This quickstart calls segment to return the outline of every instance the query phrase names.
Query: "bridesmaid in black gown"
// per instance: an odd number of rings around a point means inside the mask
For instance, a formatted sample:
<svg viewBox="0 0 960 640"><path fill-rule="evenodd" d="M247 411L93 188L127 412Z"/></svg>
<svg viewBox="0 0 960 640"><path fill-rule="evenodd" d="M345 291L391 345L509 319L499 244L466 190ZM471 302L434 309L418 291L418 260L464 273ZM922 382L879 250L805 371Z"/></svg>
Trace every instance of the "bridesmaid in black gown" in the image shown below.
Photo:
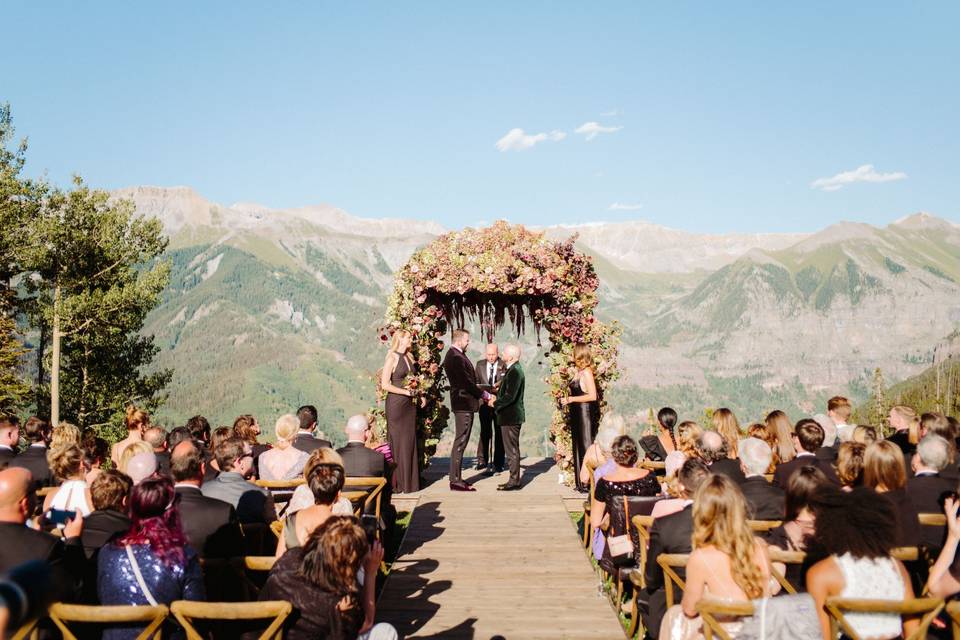
<svg viewBox="0 0 960 640"><path fill-rule="evenodd" d="M571 382L569 386L570 395L562 399L561 403L569 408L568 423L571 432L574 463L574 476L577 490L585 493L588 489L580 480L580 472L586 452L596 436L599 424L599 407L598 396L592 368L593 358L587 345L579 343L574 348L574 361L578 371L577 375Z"/></svg>
<svg viewBox="0 0 960 640"><path fill-rule="evenodd" d="M416 422L417 410L413 391L405 387L405 378L413 369L413 363L409 351L412 340L410 332L400 330L394 333L391 344L391 350L388 354L381 375L381 386L387 393L385 409L387 425L387 436L393 458L397 466L393 474L393 488L395 493L410 493L420 490L419 456L417 449Z"/></svg>

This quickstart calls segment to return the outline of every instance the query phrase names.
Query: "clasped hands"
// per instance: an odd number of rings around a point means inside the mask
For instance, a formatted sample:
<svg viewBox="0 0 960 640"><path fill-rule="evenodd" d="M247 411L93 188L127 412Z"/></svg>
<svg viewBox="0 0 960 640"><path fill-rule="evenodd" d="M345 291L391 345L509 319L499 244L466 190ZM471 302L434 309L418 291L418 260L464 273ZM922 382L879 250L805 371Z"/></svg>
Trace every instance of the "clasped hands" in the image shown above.
<svg viewBox="0 0 960 640"><path fill-rule="evenodd" d="M492 407L494 406L496 399L496 395L492 393L489 393L486 402L487 406Z"/></svg>

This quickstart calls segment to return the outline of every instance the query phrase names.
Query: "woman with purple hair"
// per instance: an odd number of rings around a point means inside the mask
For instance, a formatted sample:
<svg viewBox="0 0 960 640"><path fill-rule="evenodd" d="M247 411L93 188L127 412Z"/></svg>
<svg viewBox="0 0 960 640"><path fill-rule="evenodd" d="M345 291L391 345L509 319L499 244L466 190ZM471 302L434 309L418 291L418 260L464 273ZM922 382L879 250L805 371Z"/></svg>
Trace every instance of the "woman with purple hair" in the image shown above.
<svg viewBox="0 0 960 640"><path fill-rule="evenodd" d="M126 534L101 549L98 560L98 592L101 605L146 605L169 604L176 600L203 600L205 596L202 574L197 554L187 543L181 525L177 498L172 481L163 477L150 477L133 487L129 501L130 528ZM103 639L122 640L135 638L142 630L142 626L120 626L104 629Z"/></svg>

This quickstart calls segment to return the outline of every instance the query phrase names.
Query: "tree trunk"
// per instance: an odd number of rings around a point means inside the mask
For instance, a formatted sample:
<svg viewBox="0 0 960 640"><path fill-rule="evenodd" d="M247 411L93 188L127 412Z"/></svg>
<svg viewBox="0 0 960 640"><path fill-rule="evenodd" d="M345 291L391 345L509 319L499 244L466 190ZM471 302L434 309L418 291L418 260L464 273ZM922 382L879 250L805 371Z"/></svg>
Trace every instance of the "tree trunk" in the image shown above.
<svg viewBox="0 0 960 640"><path fill-rule="evenodd" d="M40 332L36 354L36 364L37 368L36 385L36 394L35 403L39 411L41 404L42 389L44 381L44 358L46 346L48 339L48 332L47 325L41 321L39 328Z"/></svg>
<svg viewBox="0 0 960 640"><path fill-rule="evenodd" d="M61 350L60 315L60 286L56 283L54 291L52 337L52 359L50 375L51 379L50 392L51 396L50 400L51 404L51 427L59 424L60 415L59 384Z"/></svg>

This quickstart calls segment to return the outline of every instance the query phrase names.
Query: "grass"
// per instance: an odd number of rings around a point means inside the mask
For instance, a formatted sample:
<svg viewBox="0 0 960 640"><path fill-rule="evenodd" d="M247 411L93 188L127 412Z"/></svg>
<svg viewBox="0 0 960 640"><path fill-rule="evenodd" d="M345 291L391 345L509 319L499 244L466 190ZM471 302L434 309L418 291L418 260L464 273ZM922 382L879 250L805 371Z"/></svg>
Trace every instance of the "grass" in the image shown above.
<svg viewBox="0 0 960 640"><path fill-rule="evenodd" d="M380 572L378 576L376 592L378 599L390 570L398 555L412 516L412 511L399 511L397 515L394 529L391 536L384 549L384 557ZM385 565L387 568L385 573L383 569Z"/></svg>

